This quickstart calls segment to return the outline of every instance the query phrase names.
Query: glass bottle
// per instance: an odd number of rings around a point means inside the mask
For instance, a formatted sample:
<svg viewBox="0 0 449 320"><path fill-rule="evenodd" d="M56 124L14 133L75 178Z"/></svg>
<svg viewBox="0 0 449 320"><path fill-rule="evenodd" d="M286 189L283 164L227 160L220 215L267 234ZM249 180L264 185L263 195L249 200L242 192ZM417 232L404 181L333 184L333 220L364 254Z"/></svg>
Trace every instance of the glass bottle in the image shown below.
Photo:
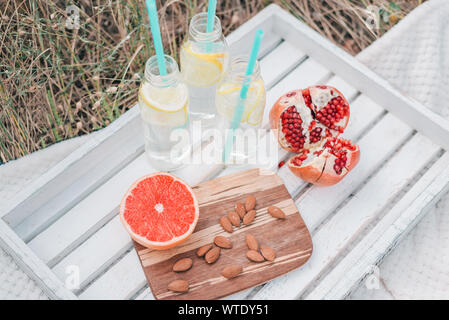
<svg viewBox="0 0 449 320"><path fill-rule="evenodd" d="M233 58L228 71L217 86L215 102L216 102L218 128L223 132L225 138L227 137L226 130L230 128L235 109L239 101L240 92L245 78L245 74L248 61L248 56L241 55ZM263 118L266 101L266 92L264 82L260 73L260 66L257 61L250 79L250 86L245 100L243 113L239 128L243 130L236 133L235 141L243 142L237 139L246 139L250 136L257 137L256 129L260 128ZM233 157L236 161L242 163L246 161L251 153L256 153L257 141L253 143L247 143L244 149L236 150L238 143L234 143ZM254 134L248 134L250 130L254 130Z"/></svg>
<svg viewBox="0 0 449 320"><path fill-rule="evenodd" d="M180 167L190 152L189 112L189 107L188 90L186 84L182 82L177 63L172 57L165 55L165 59L167 72L165 76L160 75L156 56L152 56L146 63L144 80L141 85L139 92L139 107L143 123L143 127L146 155L151 165L158 170L168 171ZM186 137L178 141L181 135Z"/></svg>
<svg viewBox="0 0 449 320"><path fill-rule="evenodd" d="M213 32L206 33L207 19L207 13L199 13L192 18L189 25L189 31L188 36L182 45L180 52L181 71L183 78L189 89L190 108L191 120L201 120L202 128L208 128L215 127L216 123L215 92L218 83L227 70L229 62L229 51L228 46L222 32L220 20L215 15Z"/></svg>

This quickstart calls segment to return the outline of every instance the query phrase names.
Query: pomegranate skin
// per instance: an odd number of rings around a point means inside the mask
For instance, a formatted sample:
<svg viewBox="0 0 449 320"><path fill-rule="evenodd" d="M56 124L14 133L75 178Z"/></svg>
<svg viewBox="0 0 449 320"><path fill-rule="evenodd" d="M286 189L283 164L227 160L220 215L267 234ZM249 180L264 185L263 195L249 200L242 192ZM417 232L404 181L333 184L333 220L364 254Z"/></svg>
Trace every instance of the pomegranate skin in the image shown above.
<svg viewBox="0 0 449 320"><path fill-rule="evenodd" d="M292 157L288 162L288 166L291 172L303 180L318 186L331 186L336 184L340 182L358 163L360 159L360 150L358 145L353 145L357 148L348 154L348 159L346 164L345 169L341 174L338 174L333 170L332 165L326 165L322 164L326 161L318 162L314 161L307 165L301 166L295 166L292 162L295 157ZM324 155L318 158L330 158L334 156Z"/></svg>
<svg viewBox="0 0 449 320"><path fill-rule="evenodd" d="M307 182L314 184L318 184L318 179L320 178L321 174L321 170L320 170L316 167L311 165L303 166L299 167L292 164L291 162L294 158L293 156L288 162L288 166L292 173L296 175L298 177Z"/></svg>
<svg viewBox="0 0 449 320"><path fill-rule="evenodd" d="M286 145L281 141L280 136L279 120L284 110L288 108L289 104L284 103L287 97L287 95L294 94L298 95L302 95L302 89L298 89L289 92L289 93L283 95L278 99L270 110L269 117L269 122L271 128L275 134L279 144L283 149L289 152L295 152L296 149Z"/></svg>

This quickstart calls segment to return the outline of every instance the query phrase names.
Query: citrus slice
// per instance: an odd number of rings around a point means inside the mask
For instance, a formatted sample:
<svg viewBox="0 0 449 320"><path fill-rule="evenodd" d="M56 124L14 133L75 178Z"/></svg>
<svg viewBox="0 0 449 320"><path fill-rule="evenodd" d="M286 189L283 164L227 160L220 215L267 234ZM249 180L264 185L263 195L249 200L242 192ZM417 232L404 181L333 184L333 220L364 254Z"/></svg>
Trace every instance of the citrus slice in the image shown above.
<svg viewBox="0 0 449 320"><path fill-rule="evenodd" d="M266 102L266 98L265 89L263 85L259 86L259 91L258 91L256 100L252 105L252 106L249 111L246 120L247 123L251 125L256 126L260 124L262 120Z"/></svg>
<svg viewBox="0 0 449 320"><path fill-rule="evenodd" d="M197 51L191 44L190 42L186 42L181 49L181 70L186 82L194 86L205 87L213 85L219 81L223 72L223 64L227 56L227 54L223 52L202 53Z"/></svg>
<svg viewBox="0 0 449 320"><path fill-rule="evenodd" d="M187 87L184 85L178 85L177 87L159 88L152 86L148 83L144 83L139 92L139 99L142 118L149 123L164 126L181 126L185 124L187 120L188 94Z"/></svg>
<svg viewBox="0 0 449 320"><path fill-rule="evenodd" d="M246 99L244 105L244 110L241 121L242 123L246 122L252 125L258 125L262 119L263 112L265 105L265 92L264 85L262 80L257 80L252 82ZM237 103L239 98L241 87L232 83L222 83L217 91L217 112L229 120L231 120Z"/></svg>
<svg viewBox="0 0 449 320"><path fill-rule="evenodd" d="M134 240L145 247L158 250L162 250L170 248L184 241L193 231L197 223L199 216L199 209L197 199L190 186L180 179L167 173L154 173L143 177L138 180L130 187L121 201L120 210L120 218L127 231Z"/></svg>

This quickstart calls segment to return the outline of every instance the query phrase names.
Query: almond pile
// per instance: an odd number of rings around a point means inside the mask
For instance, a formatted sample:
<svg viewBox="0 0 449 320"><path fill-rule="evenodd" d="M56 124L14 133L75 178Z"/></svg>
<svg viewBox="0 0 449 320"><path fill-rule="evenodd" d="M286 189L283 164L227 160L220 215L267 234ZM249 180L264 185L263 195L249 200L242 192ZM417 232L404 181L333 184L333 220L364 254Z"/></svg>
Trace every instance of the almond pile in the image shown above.
<svg viewBox="0 0 449 320"><path fill-rule="evenodd" d="M245 203L237 202L235 206L235 210L228 213L219 219L219 223L226 232L233 233L233 227L240 228L242 224L246 226L252 223L256 216L256 199L252 194L246 198ZM206 263L211 264L215 263L220 257L222 249L233 249L233 244L227 237L219 235L215 237L213 243L204 245L197 250L197 256L204 259ZM246 256L250 261L258 263L266 261L275 261L276 253L273 248L263 245L259 246L257 239L251 234L247 234L245 239L248 249ZM229 265L222 269L221 275L227 279L235 278L243 272L243 267L240 265ZM176 261L172 268L175 273L184 272L192 268L193 264L193 260L189 258L183 258ZM168 289L174 292L183 293L189 291L189 283L185 280L174 280L168 285ZM275 206L269 206L268 213L273 217L279 219L285 219L286 215L281 209Z"/></svg>
<svg viewBox="0 0 449 320"><path fill-rule="evenodd" d="M233 232L233 226L237 228L241 227L241 222L244 225L249 225L254 221L256 214L255 205L256 207L256 199L253 195L249 195L246 199L245 203L237 202L235 206L235 211L231 211L226 215L221 217L219 221L220 225L226 232L231 233Z"/></svg>

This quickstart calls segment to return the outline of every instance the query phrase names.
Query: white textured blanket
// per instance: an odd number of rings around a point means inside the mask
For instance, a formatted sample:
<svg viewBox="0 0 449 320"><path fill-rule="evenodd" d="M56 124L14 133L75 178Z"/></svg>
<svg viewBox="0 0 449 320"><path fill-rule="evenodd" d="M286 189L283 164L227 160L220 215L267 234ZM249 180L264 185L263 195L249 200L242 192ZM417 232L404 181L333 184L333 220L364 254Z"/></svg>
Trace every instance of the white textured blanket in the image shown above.
<svg viewBox="0 0 449 320"><path fill-rule="evenodd" d="M449 42L449 0L431 0L418 7L389 32L360 54L358 58L389 81L403 92L418 100L442 116L449 118ZM350 297L358 299L387 298L449 298L449 193L436 206L385 260L380 267L381 287L377 290L368 290L362 284ZM91 135L69 140L0 167L0 212L3 204L26 185L91 137ZM32 280L28 278L5 252L0 249L0 299L38 299L46 297Z"/></svg>

